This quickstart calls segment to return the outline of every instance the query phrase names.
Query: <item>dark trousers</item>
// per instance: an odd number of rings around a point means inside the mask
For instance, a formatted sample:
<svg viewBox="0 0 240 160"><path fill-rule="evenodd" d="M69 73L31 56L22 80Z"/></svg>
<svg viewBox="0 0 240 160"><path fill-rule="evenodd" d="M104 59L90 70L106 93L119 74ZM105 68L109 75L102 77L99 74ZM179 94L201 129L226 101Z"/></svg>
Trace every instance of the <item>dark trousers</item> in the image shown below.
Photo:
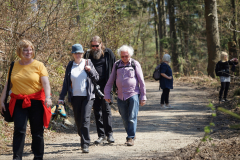
<svg viewBox="0 0 240 160"><path fill-rule="evenodd" d="M165 104L169 104L169 97L170 89L166 88L164 89L163 90L161 97L161 104L164 104L165 101Z"/></svg>
<svg viewBox="0 0 240 160"><path fill-rule="evenodd" d="M103 99L101 99L96 95L93 106L95 118L98 135L98 137L111 136L113 132L112 129L112 121L111 106ZM104 88L106 84L102 82L98 83L100 87L100 89L104 94Z"/></svg>
<svg viewBox="0 0 240 160"><path fill-rule="evenodd" d="M224 92L224 99L228 98L227 97L228 91L230 84L230 82L221 82L221 88L219 94L219 98L222 98L223 90Z"/></svg>
<svg viewBox="0 0 240 160"><path fill-rule="evenodd" d="M14 126L13 147L13 158L18 160L22 160L22 155L24 147L25 138L26 132L26 128L28 119L29 119L31 132L32 136L32 151L34 155L34 160L41 160L43 159L44 149L44 142L43 135L44 131L43 122L43 111L44 113L42 102L38 100L31 100L31 107L26 108L24 109L22 108L22 104L23 100L17 100L15 105L13 117L14 121Z"/></svg>
<svg viewBox="0 0 240 160"><path fill-rule="evenodd" d="M73 96L71 101L73 109L74 114L75 122L77 126L78 132L78 134L81 138L81 147L84 148L88 147L90 143L90 134L89 136L90 121L91 111L93 103L93 100L87 100L87 96Z"/></svg>

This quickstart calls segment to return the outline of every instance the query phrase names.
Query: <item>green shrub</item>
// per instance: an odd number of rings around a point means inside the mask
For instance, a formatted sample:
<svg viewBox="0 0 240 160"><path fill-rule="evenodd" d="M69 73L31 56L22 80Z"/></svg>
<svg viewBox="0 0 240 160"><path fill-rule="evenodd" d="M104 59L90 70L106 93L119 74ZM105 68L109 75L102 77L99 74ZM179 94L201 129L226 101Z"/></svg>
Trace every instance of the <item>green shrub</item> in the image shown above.
<svg viewBox="0 0 240 160"><path fill-rule="evenodd" d="M236 89L234 92L235 97L236 96L240 95L240 88Z"/></svg>

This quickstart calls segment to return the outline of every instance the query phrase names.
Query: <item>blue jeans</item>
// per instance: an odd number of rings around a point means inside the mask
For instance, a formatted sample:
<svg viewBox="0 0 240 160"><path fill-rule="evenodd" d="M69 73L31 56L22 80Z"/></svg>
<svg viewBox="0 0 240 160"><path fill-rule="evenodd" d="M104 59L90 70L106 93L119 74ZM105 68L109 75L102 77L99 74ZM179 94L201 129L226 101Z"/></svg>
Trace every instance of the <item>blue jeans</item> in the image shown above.
<svg viewBox="0 0 240 160"><path fill-rule="evenodd" d="M137 125L137 117L139 109L139 96L138 94L131 97L124 101L118 98L117 102L118 104L119 112L122 118L125 129L127 133L127 138L132 138L132 140L135 136Z"/></svg>

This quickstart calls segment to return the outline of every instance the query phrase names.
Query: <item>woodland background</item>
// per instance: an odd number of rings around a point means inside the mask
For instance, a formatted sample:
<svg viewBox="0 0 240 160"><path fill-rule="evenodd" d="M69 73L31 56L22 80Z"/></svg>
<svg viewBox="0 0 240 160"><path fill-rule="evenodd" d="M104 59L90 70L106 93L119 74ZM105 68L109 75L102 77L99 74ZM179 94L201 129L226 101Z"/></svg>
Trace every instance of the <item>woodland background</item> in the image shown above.
<svg viewBox="0 0 240 160"><path fill-rule="evenodd" d="M72 57L71 54L71 46L76 43L83 44L85 52L89 47L89 42L92 37L96 35L100 36L107 47L113 50L116 56L116 51L121 45L126 44L131 45L134 49L134 54L133 58L140 62L144 73L145 78L151 77L154 69L161 61L163 54L167 53L172 56L172 60L171 67L176 75L208 75L215 78L214 69L216 63L219 59L220 51L226 51L230 53L230 57L238 57L238 27L240 2L236 0L132 0L41 0L0 0L0 59L1 63L0 74L0 91L2 89L6 79L6 75L11 61L18 59L15 52L17 43L20 39L25 38L31 40L35 46L36 58L44 63L48 70L53 94L57 96L61 88L66 65Z"/></svg>

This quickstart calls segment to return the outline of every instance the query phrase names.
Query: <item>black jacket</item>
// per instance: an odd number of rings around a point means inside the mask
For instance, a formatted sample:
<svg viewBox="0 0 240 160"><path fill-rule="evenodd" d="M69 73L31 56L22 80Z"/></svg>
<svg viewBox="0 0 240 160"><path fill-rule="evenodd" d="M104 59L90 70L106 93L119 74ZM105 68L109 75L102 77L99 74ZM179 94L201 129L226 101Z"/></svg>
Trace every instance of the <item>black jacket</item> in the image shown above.
<svg viewBox="0 0 240 160"><path fill-rule="evenodd" d="M106 48L104 52L104 56L106 61L106 68L105 73L107 73L105 78L106 79L106 83L105 81L106 84L111 74L113 66L115 62L116 61L115 56L112 51L108 48ZM84 56L84 58L88 57L90 59L92 59L92 56L89 57L89 56L90 52L87 52Z"/></svg>
<svg viewBox="0 0 240 160"><path fill-rule="evenodd" d="M64 98L68 92L68 101L71 102L71 99L73 95L71 84L71 69L73 65L73 61L70 61L68 65L67 66L65 73L65 76L61 93L59 97L59 100L64 100ZM97 81L99 80L99 76L92 63L91 60L88 59L88 64L91 68L91 69L87 74L87 100L90 100L95 98L94 85L92 81L98 82Z"/></svg>
<svg viewBox="0 0 240 160"><path fill-rule="evenodd" d="M234 66L238 64L238 62L233 62L229 60L229 61L224 62L220 61L216 64L215 71L216 75L218 76L222 76L229 77L230 75L230 71L228 70L230 70L229 66L232 65ZM234 71L233 68L232 71Z"/></svg>

